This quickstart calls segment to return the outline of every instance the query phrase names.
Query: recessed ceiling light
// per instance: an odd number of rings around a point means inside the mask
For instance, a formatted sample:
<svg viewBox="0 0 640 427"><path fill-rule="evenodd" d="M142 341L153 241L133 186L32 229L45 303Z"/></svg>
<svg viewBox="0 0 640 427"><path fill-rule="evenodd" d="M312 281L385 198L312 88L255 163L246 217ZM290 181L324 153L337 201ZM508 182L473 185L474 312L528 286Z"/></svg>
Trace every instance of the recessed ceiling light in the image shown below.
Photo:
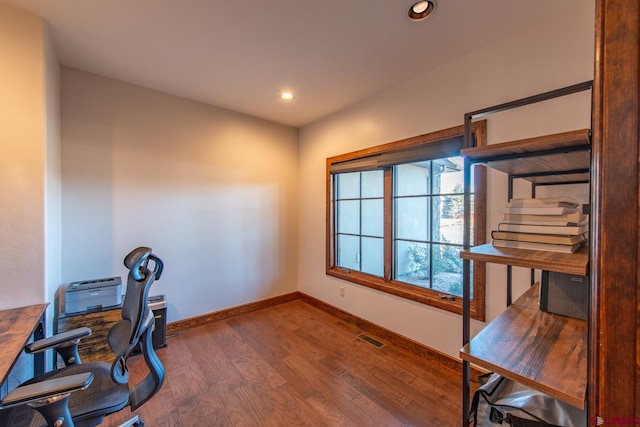
<svg viewBox="0 0 640 427"><path fill-rule="evenodd" d="M282 100L289 101L293 100L294 96L293 93L286 91L285 91L281 93L280 97Z"/></svg>
<svg viewBox="0 0 640 427"><path fill-rule="evenodd" d="M411 20L418 21L425 19L433 13L436 7L436 0L422 0L416 2L409 8L408 15Z"/></svg>

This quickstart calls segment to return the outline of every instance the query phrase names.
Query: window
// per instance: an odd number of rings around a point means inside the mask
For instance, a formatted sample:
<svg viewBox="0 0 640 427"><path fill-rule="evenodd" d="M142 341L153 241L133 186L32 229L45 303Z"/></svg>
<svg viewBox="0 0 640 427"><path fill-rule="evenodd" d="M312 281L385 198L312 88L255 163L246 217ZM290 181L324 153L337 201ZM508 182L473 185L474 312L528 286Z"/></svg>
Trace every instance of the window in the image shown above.
<svg viewBox="0 0 640 427"><path fill-rule="evenodd" d="M384 190L383 181L384 177L382 171L365 171L336 174L336 202L337 266L382 277L384 270Z"/></svg>
<svg viewBox="0 0 640 427"><path fill-rule="evenodd" d="M459 155L464 127L461 126L327 159L327 274L409 299L458 313L462 312L462 261L458 254L463 246L463 160ZM474 166L471 191L472 211L472 243L481 244L485 234L485 174L483 166ZM472 267L472 317L484 321L484 265L476 262ZM486 121L474 123L473 128L476 145L486 145Z"/></svg>

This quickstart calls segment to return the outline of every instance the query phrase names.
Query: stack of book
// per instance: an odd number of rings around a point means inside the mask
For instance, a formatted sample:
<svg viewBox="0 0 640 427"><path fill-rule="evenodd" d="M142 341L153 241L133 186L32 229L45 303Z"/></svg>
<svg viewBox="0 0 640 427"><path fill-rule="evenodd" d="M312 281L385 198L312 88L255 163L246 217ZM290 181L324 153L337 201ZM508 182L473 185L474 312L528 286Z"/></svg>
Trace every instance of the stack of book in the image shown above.
<svg viewBox="0 0 640 427"><path fill-rule="evenodd" d="M527 199L513 199L505 205L503 220L492 233L493 245L499 247L506 247L555 252L573 253L588 239L588 215L582 213L582 204L571 197L558 197Z"/></svg>

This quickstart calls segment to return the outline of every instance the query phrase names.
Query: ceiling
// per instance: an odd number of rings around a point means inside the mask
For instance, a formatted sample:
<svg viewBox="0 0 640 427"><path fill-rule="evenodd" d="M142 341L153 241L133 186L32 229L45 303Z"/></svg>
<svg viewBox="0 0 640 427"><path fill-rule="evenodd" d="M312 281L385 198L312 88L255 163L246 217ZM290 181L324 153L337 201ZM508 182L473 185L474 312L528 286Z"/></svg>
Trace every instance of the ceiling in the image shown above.
<svg viewBox="0 0 640 427"><path fill-rule="evenodd" d="M60 62L67 66L295 127L301 127L392 86L396 85L527 26L539 24L551 13L570 11L577 7L594 7L591 0L538 0L531 2L508 0L439 0L435 14L421 22L410 21L406 14L412 0L58 0L0 0L43 17L48 23ZM278 97L284 89L294 91L295 99L286 103Z"/></svg>

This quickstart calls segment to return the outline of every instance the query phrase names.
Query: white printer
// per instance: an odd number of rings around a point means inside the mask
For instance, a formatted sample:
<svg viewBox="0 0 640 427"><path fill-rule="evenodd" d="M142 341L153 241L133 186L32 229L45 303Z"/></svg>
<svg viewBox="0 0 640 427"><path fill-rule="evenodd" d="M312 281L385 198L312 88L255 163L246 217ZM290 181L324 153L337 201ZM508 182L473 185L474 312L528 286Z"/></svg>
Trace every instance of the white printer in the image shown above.
<svg viewBox="0 0 640 427"><path fill-rule="evenodd" d="M65 314L71 314L84 312L101 310L122 305L121 276L107 278L91 280L73 282L69 284L65 291Z"/></svg>

